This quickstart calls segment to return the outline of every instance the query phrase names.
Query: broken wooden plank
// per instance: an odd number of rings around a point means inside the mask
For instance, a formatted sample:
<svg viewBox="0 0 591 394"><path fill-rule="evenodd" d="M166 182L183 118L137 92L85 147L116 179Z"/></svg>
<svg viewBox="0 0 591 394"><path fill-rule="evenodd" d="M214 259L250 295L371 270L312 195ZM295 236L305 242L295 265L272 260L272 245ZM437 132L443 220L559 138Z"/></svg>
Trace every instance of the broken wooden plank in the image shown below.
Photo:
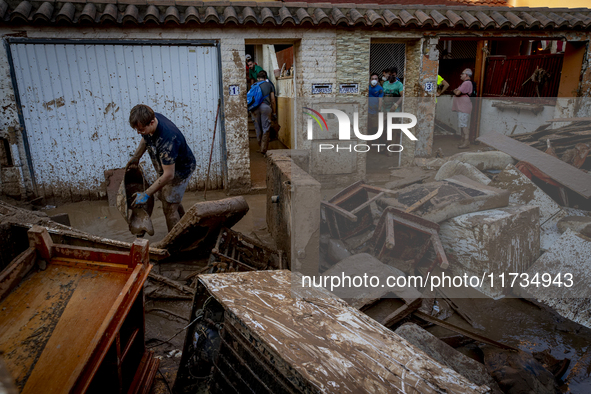
<svg viewBox="0 0 591 394"><path fill-rule="evenodd" d="M493 340L468 330L459 327L436 318L420 311L415 311L413 315L427 322L438 325L451 331L453 331L480 342L494 346L499 348L512 350L517 351L519 350L513 347Z"/></svg>
<svg viewBox="0 0 591 394"><path fill-rule="evenodd" d="M590 121L591 123L591 117L581 117L577 118L557 118L545 121L549 123L558 122L571 122L586 121Z"/></svg>
<svg viewBox="0 0 591 394"><path fill-rule="evenodd" d="M29 248L16 257L10 265L0 273L0 301L4 299L10 292L33 267L36 261L36 249L30 246Z"/></svg>
<svg viewBox="0 0 591 394"><path fill-rule="evenodd" d="M370 199L360 205L356 208L351 211L352 214L356 214L366 207L368 206L375 201L383 196L385 194L382 192L380 192Z"/></svg>
<svg viewBox="0 0 591 394"><path fill-rule="evenodd" d="M557 182L586 198L591 198L591 178L584 172L554 157L504 135L496 133L489 133L478 138L478 140L488 145L506 153L518 160L525 161L534 166Z"/></svg>
<svg viewBox="0 0 591 394"><path fill-rule="evenodd" d="M430 200L438 194L439 189L435 189L425 196L406 209L405 212L410 213L417 209Z"/></svg>
<svg viewBox="0 0 591 394"><path fill-rule="evenodd" d="M422 303L422 298L418 298L413 301L402 306L393 312L389 315L382 321L382 325L386 327L390 327L392 326L412 313L419 309Z"/></svg>
<svg viewBox="0 0 591 394"><path fill-rule="evenodd" d="M148 276L151 279L165 284L179 291L188 295L194 295L195 291L195 290L188 286L182 285L175 281L161 275L160 275L150 272Z"/></svg>
<svg viewBox="0 0 591 394"><path fill-rule="evenodd" d="M322 201L321 204L339 214L344 217L353 222L357 222L357 217L353 214L346 210L334 204L324 201Z"/></svg>

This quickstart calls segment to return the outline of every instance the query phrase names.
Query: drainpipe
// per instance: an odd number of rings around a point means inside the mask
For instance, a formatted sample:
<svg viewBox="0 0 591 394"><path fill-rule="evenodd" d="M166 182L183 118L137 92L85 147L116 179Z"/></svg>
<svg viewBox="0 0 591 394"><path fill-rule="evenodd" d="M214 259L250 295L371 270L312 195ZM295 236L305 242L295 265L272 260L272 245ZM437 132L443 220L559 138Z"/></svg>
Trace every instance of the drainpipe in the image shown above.
<svg viewBox="0 0 591 394"><path fill-rule="evenodd" d="M11 79L15 100L17 106L20 129L23 141L27 164L31 180L32 191L36 197L38 195L37 186L33 169L33 165L27 133L18 89L12 56L8 40L4 40L6 54L9 65Z"/></svg>

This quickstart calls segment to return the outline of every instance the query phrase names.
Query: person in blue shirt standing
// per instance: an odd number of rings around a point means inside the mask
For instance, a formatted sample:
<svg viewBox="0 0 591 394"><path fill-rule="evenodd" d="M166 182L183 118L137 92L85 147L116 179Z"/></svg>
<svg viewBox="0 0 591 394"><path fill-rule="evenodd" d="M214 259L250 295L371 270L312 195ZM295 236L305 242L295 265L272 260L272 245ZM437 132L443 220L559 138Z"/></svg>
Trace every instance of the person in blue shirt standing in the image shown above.
<svg viewBox="0 0 591 394"><path fill-rule="evenodd" d="M169 232L185 213L181 202L190 178L196 167L196 160L183 135L174 123L161 114L154 112L148 105L138 104L130 110L129 123L142 137L141 141L135 153L129 161L127 165L137 164L147 149L159 178L143 193L137 193L133 205L145 204L149 198L157 193L162 205L168 230Z"/></svg>
<svg viewBox="0 0 591 394"><path fill-rule="evenodd" d="M374 134L377 130L379 117L378 113L382 105L382 97L384 96L384 92L382 87L379 83L379 75L376 73L372 73L370 77L370 82L368 92L368 134Z"/></svg>

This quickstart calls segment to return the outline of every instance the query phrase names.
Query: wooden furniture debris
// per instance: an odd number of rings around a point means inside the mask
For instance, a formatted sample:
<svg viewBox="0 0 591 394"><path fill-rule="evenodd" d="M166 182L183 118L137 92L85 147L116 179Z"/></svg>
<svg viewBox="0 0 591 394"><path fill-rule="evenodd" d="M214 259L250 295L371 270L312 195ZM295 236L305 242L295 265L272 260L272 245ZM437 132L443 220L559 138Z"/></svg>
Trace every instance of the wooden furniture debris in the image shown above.
<svg viewBox="0 0 591 394"><path fill-rule="evenodd" d="M0 273L0 349L7 367L21 393L148 393L160 363L145 346L144 337L145 333L143 287L150 270L148 240L137 239L128 252L122 252L54 244L46 230L38 225L28 231L30 247L15 259L12 264Z"/></svg>
<svg viewBox="0 0 591 394"><path fill-rule="evenodd" d="M258 241L228 228L222 228L219 233L215 246L211 252L209 265L210 269L208 273L246 271L276 269L282 269L287 268L285 259L282 251L272 249Z"/></svg>
<svg viewBox="0 0 591 394"><path fill-rule="evenodd" d="M39 225L47 230L52 240L56 244L65 244L73 246L96 248L112 251L128 251L132 245L131 243L100 237L53 221L39 212L26 210L0 201L0 224L7 224L11 226L11 232L16 238L26 240L27 238L26 232L35 225ZM167 250L157 248L150 245L150 260L154 260L158 261L170 256ZM25 250L27 247L26 241L22 246L21 251Z"/></svg>
<svg viewBox="0 0 591 394"><path fill-rule="evenodd" d="M480 342L497 347L503 349L518 351L518 349L513 347L493 340L476 333L470 330L462 328L429 315L420 311L416 311L412 315L429 323L434 324L465 336L474 340Z"/></svg>
<svg viewBox="0 0 591 394"><path fill-rule="evenodd" d="M340 287L331 291L335 296L339 297L353 307L363 312L377 321L381 321L386 326L390 326L401 320L420 307L422 302L421 294L416 288L409 284L400 287L394 283L387 287L376 287L363 285L350 287L346 286ZM322 276L333 277L349 277L362 276L386 278L391 277L406 277L405 273L398 269L381 261L366 253L361 253L347 257L324 272Z"/></svg>
<svg viewBox="0 0 591 394"><path fill-rule="evenodd" d="M416 184L397 190L395 196L383 196L377 200L377 205L384 208L392 206L404 211L412 208L412 214L436 223L467 213L507 206L509 201L509 192L482 184L470 179L463 175L455 175L450 178L440 181Z"/></svg>
<svg viewBox="0 0 591 394"><path fill-rule="evenodd" d="M413 264L417 264L425 255L431 246L435 254L435 258L430 265L431 270L434 266L439 266L445 270L449 265L446 255L438 235L439 229L438 224L398 209L394 207L387 207L382 214L379 220L370 243L374 251L374 255L380 260L387 259L389 255L402 260L413 259ZM398 241L395 241L398 233ZM418 247L418 254L416 248L412 247Z"/></svg>
<svg viewBox="0 0 591 394"><path fill-rule="evenodd" d="M486 144L510 155L516 159L527 162L557 182L584 197L587 198L591 197L591 184L588 174L556 158L541 151L507 136L496 133L489 133L478 138L478 140Z"/></svg>
<svg viewBox="0 0 591 394"><path fill-rule="evenodd" d="M294 297L293 286L301 282L301 277L295 277L292 285L292 272L283 270L232 273L221 275L200 275L192 312L196 320L187 331L180 367L173 390L177 393L195 393L204 390L213 393L348 393L380 392L385 393L410 392L433 393L484 393L489 391L489 387L476 385L454 371L446 368L379 323L320 288L302 288L303 298Z"/></svg>
<svg viewBox="0 0 591 394"><path fill-rule="evenodd" d="M515 111L519 113L522 111L529 111L537 115L544 110L544 105L525 103L501 102L492 102L492 106L502 111L507 110L511 110Z"/></svg>
<svg viewBox="0 0 591 394"><path fill-rule="evenodd" d="M416 202L404 211L408 213L412 212L417 209L437 195L439 189L435 189L428 194L424 197L423 197Z"/></svg>
<svg viewBox="0 0 591 394"><path fill-rule="evenodd" d="M329 229L332 238L345 240L366 230L373 225L373 221L370 204L387 194L397 194L393 191L365 184L363 181L358 181L339 192L327 202L323 201L321 202ZM375 194L373 197L369 198L369 193Z"/></svg>
<svg viewBox="0 0 591 394"><path fill-rule="evenodd" d="M185 252L191 251L194 258L196 254L202 256L207 256L214 245L218 237L221 228L226 227L231 227L243 218L249 210L248 202L241 196L237 196L214 201L207 201L194 204L185 214L181 219L162 240L155 244L156 247L168 250L170 253Z"/></svg>
<svg viewBox="0 0 591 394"><path fill-rule="evenodd" d="M521 134L512 136L512 138L539 150L546 152L550 144L555 155L563 161L579 168L591 169L591 137L591 117L587 118L555 119L547 122L571 122L568 125L557 128L550 128L550 125L544 125L530 133Z"/></svg>

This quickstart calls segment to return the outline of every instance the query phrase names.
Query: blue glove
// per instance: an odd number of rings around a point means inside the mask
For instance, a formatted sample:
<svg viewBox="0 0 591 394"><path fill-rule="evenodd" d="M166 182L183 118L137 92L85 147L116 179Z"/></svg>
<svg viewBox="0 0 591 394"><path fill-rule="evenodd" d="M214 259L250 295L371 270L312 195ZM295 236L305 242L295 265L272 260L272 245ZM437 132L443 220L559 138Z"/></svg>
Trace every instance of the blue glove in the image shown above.
<svg viewBox="0 0 591 394"><path fill-rule="evenodd" d="M149 195L145 193L141 192L142 193L135 193L135 199L132 205L135 206L141 205L147 203L149 199Z"/></svg>

